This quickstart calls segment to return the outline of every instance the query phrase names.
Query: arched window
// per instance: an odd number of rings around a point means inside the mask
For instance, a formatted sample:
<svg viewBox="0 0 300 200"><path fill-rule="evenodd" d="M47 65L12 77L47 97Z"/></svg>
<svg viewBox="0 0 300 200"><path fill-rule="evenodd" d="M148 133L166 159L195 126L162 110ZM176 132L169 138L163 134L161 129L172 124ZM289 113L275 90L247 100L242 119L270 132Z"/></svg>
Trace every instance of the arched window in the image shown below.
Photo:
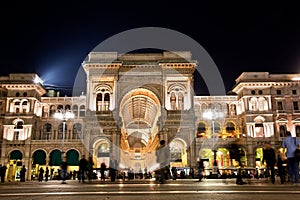
<svg viewBox="0 0 300 200"><path fill-rule="evenodd" d="M43 132L42 139L45 140L51 140L52 138L52 125L50 123L46 123L43 128Z"/></svg>
<svg viewBox="0 0 300 200"><path fill-rule="evenodd" d="M80 107L80 117L84 117L85 115L85 107L86 106L82 105Z"/></svg>
<svg viewBox="0 0 300 200"><path fill-rule="evenodd" d="M62 139L63 137L63 130L64 126L62 122L60 125L59 123L58 132L58 139ZM65 124L65 128L64 133L65 133L64 138L67 139L67 134L68 130L67 132L68 128L67 130L67 124Z"/></svg>
<svg viewBox="0 0 300 200"><path fill-rule="evenodd" d="M168 92L170 95L170 109L173 110L183 110L184 108L184 94L186 94L186 89L183 85L179 84L173 84L168 88Z"/></svg>
<svg viewBox="0 0 300 200"><path fill-rule="evenodd" d="M231 104L230 107L230 114L231 116L235 116L236 114L236 105L235 104Z"/></svg>
<svg viewBox="0 0 300 200"><path fill-rule="evenodd" d="M65 105L65 110L71 110L71 106L69 105Z"/></svg>
<svg viewBox="0 0 300 200"><path fill-rule="evenodd" d="M56 111L55 107L56 106L52 105L50 107L50 116L53 117L54 117L54 115Z"/></svg>
<svg viewBox="0 0 300 200"><path fill-rule="evenodd" d="M206 127L205 123L201 122L198 124L197 131L197 136L198 138L202 137L206 137Z"/></svg>
<svg viewBox="0 0 300 200"><path fill-rule="evenodd" d="M109 109L110 102L111 98L111 88L108 86L102 86L97 89L96 103L96 107L97 111L108 111Z"/></svg>
<svg viewBox="0 0 300 200"><path fill-rule="evenodd" d="M27 100L25 100L22 102L22 106L21 111L22 113L26 113L29 112L29 108Z"/></svg>
<svg viewBox="0 0 300 200"><path fill-rule="evenodd" d="M227 122L226 125L226 132L229 133L234 133L235 131L235 124L231 122Z"/></svg>
<svg viewBox="0 0 300 200"><path fill-rule="evenodd" d="M110 95L109 93L105 93L104 96L104 110L108 111L109 109Z"/></svg>
<svg viewBox="0 0 300 200"><path fill-rule="evenodd" d="M73 107L73 112L76 118L77 116L78 118L78 107L79 106L75 105Z"/></svg>
<svg viewBox="0 0 300 200"><path fill-rule="evenodd" d="M73 139L83 139L82 136L82 125L79 123L75 123L73 126Z"/></svg>
<svg viewBox="0 0 300 200"><path fill-rule="evenodd" d="M14 128L17 129L23 129L23 122L22 121L18 121Z"/></svg>
<svg viewBox="0 0 300 200"><path fill-rule="evenodd" d="M62 105L58 105L57 108L57 110L63 110L64 106Z"/></svg>
<svg viewBox="0 0 300 200"><path fill-rule="evenodd" d="M15 102L14 100L14 105L13 106L15 114L16 113L20 113L20 102L21 101L17 100Z"/></svg>
<svg viewBox="0 0 300 200"><path fill-rule="evenodd" d="M257 111L257 98L253 97L252 97L249 102L249 110L252 111Z"/></svg>
<svg viewBox="0 0 300 200"><path fill-rule="evenodd" d="M284 125L280 125L279 128L279 133L280 137L286 137L286 126Z"/></svg>
<svg viewBox="0 0 300 200"><path fill-rule="evenodd" d="M268 110L268 104L265 98L263 97L259 97L258 102L258 110L261 111Z"/></svg>

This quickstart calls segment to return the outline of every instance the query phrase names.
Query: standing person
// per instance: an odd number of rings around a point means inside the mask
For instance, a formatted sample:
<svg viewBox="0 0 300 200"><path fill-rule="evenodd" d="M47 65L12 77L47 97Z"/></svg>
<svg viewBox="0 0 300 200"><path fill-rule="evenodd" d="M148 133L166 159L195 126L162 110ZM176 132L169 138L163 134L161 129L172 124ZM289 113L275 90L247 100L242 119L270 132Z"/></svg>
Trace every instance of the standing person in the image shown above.
<svg viewBox="0 0 300 200"><path fill-rule="evenodd" d="M21 182L25 182L25 174L27 170L26 171L25 165L23 165L21 170L20 173L20 180Z"/></svg>
<svg viewBox="0 0 300 200"><path fill-rule="evenodd" d="M293 138L290 131L287 131L286 134L287 137L284 140L281 147L286 148L287 159L288 165L288 170L290 178L291 181L295 183L296 186L299 186L299 160L295 158L294 153L297 148L300 147L300 142L298 138L297 137Z"/></svg>
<svg viewBox="0 0 300 200"><path fill-rule="evenodd" d="M190 170L189 176L190 175L193 180L194 178L194 169L192 167Z"/></svg>
<svg viewBox="0 0 300 200"><path fill-rule="evenodd" d="M93 166L94 164L93 159L90 155L87 165L88 178L89 182L91 181L93 174Z"/></svg>
<svg viewBox="0 0 300 200"><path fill-rule="evenodd" d="M49 169L50 168L46 167L45 174L45 181L47 182L48 181L49 173Z"/></svg>
<svg viewBox="0 0 300 200"><path fill-rule="evenodd" d="M161 183L165 183L166 177L165 169L169 168L170 160L170 150L168 144L167 146L165 140L161 140L160 143L160 145L156 151L156 160L159 165L159 176L158 181Z"/></svg>
<svg viewBox="0 0 300 200"><path fill-rule="evenodd" d="M265 144L265 148L263 150L263 156L262 163L266 162L267 170L267 174L269 175L270 173L272 183L274 184L275 182L275 172L274 168L276 161L276 157L275 150L272 148L271 147L270 142L266 142Z"/></svg>
<svg viewBox="0 0 300 200"><path fill-rule="evenodd" d="M67 171L68 165L66 159L66 157L64 157L62 162L61 165L61 172L62 184L66 184L66 182L65 182L67 178Z"/></svg>
<svg viewBox="0 0 300 200"><path fill-rule="evenodd" d="M50 178L52 181L54 174L54 168L51 168L50 173Z"/></svg>
<svg viewBox="0 0 300 200"><path fill-rule="evenodd" d="M83 155L79 162L79 173L78 178L79 176L79 182L85 183L85 172L87 168L88 162L85 158L85 155Z"/></svg>
<svg viewBox="0 0 300 200"><path fill-rule="evenodd" d="M115 182L117 170L117 160L112 159L111 161L110 159L110 163L109 170L110 174L111 182Z"/></svg>
<svg viewBox="0 0 300 200"><path fill-rule="evenodd" d="M178 179L177 178L177 168L173 166L171 169L173 181L174 180Z"/></svg>
<svg viewBox="0 0 300 200"><path fill-rule="evenodd" d="M199 182L201 182L203 177L204 168L204 164L203 159L199 158L199 160L197 164L198 164L198 174Z"/></svg>
<svg viewBox="0 0 300 200"><path fill-rule="evenodd" d="M0 171L1 183L4 183L5 179L6 172L7 168L6 165L3 165L3 167L0 163Z"/></svg>
<svg viewBox="0 0 300 200"><path fill-rule="evenodd" d="M286 168L285 170L286 157L283 152L282 154L279 149L276 150L277 158L277 165L278 171L280 178L281 183L282 185L285 181L285 177L286 173L285 174Z"/></svg>
<svg viewBox="0 0 300 200"><path fill-rule="evenodd" d="M101 163L100 169L101 179L101 180L105 181L105 175L106 165L104 161Z"/></svg>
<svg viewBox="0 0 300 200"><path fill-rule="evenodd" d="M41 182L42 182L44 174L44 170L41 166L39 170L38 181Z"/></svg>

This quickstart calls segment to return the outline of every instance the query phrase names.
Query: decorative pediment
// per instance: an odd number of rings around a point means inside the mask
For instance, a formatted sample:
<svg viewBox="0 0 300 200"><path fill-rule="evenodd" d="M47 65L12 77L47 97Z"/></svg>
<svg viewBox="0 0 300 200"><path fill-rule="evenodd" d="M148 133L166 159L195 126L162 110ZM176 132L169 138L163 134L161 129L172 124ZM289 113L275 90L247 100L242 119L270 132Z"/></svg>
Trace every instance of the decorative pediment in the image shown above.
<svg viewBox="0 0 300 200"><path fill-rule="evenodd" d="M284 118L281 118L277 120L277 123L287 123L288 121L288 120Z"/></svg>

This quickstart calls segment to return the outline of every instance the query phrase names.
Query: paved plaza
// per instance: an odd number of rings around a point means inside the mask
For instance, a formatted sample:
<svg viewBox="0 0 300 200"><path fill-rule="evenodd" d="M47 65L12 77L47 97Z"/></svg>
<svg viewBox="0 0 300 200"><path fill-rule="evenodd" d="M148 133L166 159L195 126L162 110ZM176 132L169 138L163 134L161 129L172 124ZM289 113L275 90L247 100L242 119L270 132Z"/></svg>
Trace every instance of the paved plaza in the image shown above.
<svg viewBox="0 0 300 200"><path fill-rule="evenodd" d="M21 199L23 200L32 199L99 199L111 200L124 199L122 200L131 199L155 200L162 199L166 200L168 199L172 200L187 199L237 199L241 200L246 199L253 199L257 200L262 199L282 199L288 197L292 199L298 198L300 194L300 187L289 183L281 184L277 179L275 185L265 179L255 180L244 180L248 183L244 185L236 185L234 179L207 179L200 183L195 179L186 179L184 180L170 180L165 184L158 184L153 180L143 180L119 181L112 183L108 181L104 182L94 180L90 183L80 183L74 180L67 181L67 184L61 184L61 182L56 180L45 182L30 181L24 182L7 182L0 185L0 199Z"/></svg>

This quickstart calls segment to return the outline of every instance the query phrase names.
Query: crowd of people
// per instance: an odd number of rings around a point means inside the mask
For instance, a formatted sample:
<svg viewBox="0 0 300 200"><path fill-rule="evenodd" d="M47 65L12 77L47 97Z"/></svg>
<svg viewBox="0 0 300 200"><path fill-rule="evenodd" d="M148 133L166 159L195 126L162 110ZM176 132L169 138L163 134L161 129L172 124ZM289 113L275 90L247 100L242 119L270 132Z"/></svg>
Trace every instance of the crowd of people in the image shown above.
<svg viewBox="0 0 300 200"><path fill-rule="evenodd" d="M220 178L228 178L237 177L237 184L244 183L241 178L269 178L274 185L275 181L275 177L278 175L282 184L287 181L290 181L299 186L299 159L295 157L294 153L295 149L300 148L300 142L298 138L292 137L290 132L287 130L287 135L282 144L284 151L276 150L272 148L270 143L266 142L263 151L263 157L262 162L266 167L265 171L258 172L257 168L253 175L243 170L244 171L239 170L237 174L234 173L228 174L226 172L220 173ZM157 170L153 172L148 171L145 167L144 172L140 169L138 172L134 172L131 168L127 170L127 176L123 170L118 171L118 161L111 158L108 169L104 161L102 162L99 170L100 172L100 180L105 181L105 179L109 177L112 182L120 178L125 180L126 176L129 180L138 178L143 179L152 178L154 175L158 183L163 184L167 180L171 178L175 180L178 178L188 178L184 170L181 170L178 174L178 170L175 166L170 169L170 150L165 140L161 140L159 146L156 151L156 161L159 165ZM38 174L38 182L47 181L50 179L61 179L63 184L68 179L78 180L80 182L85 183L87 178L89 182L93 179L97 179L98 177L93 168L94 164L91 156L87 160L84 155L79 162L79 170L75 171L67 172L68 165L65 158L63 160L60 169L58 169L56 177L54 174L54 169L40 167ZM205 171L204 160L200 158L197 161L197 166L196 173L192 167L189 173L189 178L197 178L200 183L206 177L204 173ZM1 182L4 182L7 167L0 164L0 174ZM24 164L20 172L20 181L25 182L26 169ZM275 166L277 166L277 171L275 170Z"/></svg>

